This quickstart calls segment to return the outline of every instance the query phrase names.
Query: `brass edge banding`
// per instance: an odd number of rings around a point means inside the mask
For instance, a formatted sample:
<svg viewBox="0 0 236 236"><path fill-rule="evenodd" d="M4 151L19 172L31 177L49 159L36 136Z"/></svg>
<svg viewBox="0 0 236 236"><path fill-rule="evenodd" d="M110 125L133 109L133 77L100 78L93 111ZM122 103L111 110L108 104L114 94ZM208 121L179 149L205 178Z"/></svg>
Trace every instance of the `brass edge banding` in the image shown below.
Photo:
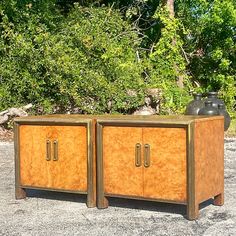
<svg viewBox="0 0 236 236"><path fill-rule="evenodd" d="M15 191L18 187L19 189L20 181L20 168L19 151L19 123L18 125L15 121L14 126L14 143L15 159Z"/></svg>
<svg viewBox="0 0 236 236"><path fill-rule="evenodd" d="M189 199L188 200L189 192L188 193L189 189L191 190L190 196L196 196L191 193L195 193L189 188L191 188L191 183L190 185L188 181L187 183L187 202L180 202L169 200L158 199L138 198L129 196L119 195L105 194L104 191L104 185L103 160L102 137L102 130L103 126L137 126L137 119L136 121L128 120L99 120L98 118L97 123L97 182L98 190L97 188L98 204L98 208L104 208L103 205L104 207L103 201L105 196L123 197L124 198L136 199L153 201L157 201L171 203L176 203L181 204L188 205ZM187 144L188 149L187 156L187 179L188 179L189 170L188 164L189 166L189 160L188 160L190 156L194 155L189 153L189 147L193 146L194 145L190 145L189 138L189 133L190 125L192 128L192 121L190 122L184 122L180 124L179 122L173 123L164 123L164 122L160 124L158 121L144 122L141 120L139 121L138 121L140 126L145 127L145 125L147 125L153 127L164 127L181 128L185 128L188 133ZM193 135L193 132L191 131L191 135ZM194 165L192 165L192 168L194 168ZM194 177L194 173L192 171L193 175ZM193 137L190 139L193 140Z"/></svg>
<svg viewBox="0 0 236 236"><path fill-rule="evenodd" d="M136 196L125 195L113 194L105 193L104 195L108 197L123 198L130 199L139 200L152 201L156 202L171 203L176 204L187 205L187 202L185 201L179 201L164 199L152 198L148 198Z"/></svg>
<svg viewBox="0 0 236 236"><path fill-rule="evenodd" d="M46 120L40 120L36 119L38 120L26 120L14 121L21 125L55 125L53 126L58 125L71 126L75 126L82 125L80 126L87 125L90 120L88 119L83 119L75 121L76 120L56 120L52 121Z"/></svg>
<svg viewBox="0 0 236 236"><path fill-rule="evenodd" d="M195 189L195 169L194 150L194 122L193 122L188 126L187 145L188 149L187 158L187 215L188 219L194 219L196 218L195 213L196 202Z"/></svg>
<svg viewBox="0 0 236 236"><path fill-rule="evenodd" d="M97 204L98 208L104 208L104 186L103 169L103 155L102 138L102 125L97 122Z"/></svg>
<svg viewBox="0 0 236 236"><path fill-rule="evenodd" d="M92 121L88 121L87 124L87 161L87 192L88 190L87 203L88 207L92 207L93 205L93 197L94 193L93 192L94 190L93 185L94 187L93 175L93 171L94 167L93 162L93 148L92 131Z"/></svg>
<svg viewBox="0 0 236 236"><path fill-rule="evenodd" d="M44 120L38 121L40 120L18 120L14 121L14 137L15 159L15 187L16 189L20 187L22 188L33 189L38 189L50 191L60 191L62 192L88 194L87 199L88 197L88 201L89 205L91 200L92 202L93 190L93 176L93 163L93 156L92 138L91 131L92 133L91 119L85 119L74 122L74 120L70 120L54 122L49 122ZM82 192L70 190L55 189L49 188L43 188L39 187L27 186L20 185L20 158L19 149L20 151L19 142L19 126L21 125L54 125L58 125L63 126L61 125L72 126L82 126L86 125L87 127L87 166L87 175L88 181L87 192Z"/></svg>
<svg viewBox="0 0 236 236"><path fill-rule="evenodd" d="M15 123L16 122L27 121L61 121L70 122L77 121L83 119L83 120L87 119L88 120L90 119L103 120L146 120L167 122L171 122L175 121L182 122L196 121L203 120L209 120L222 119L222 116L210 116L212 117L206 116L197 116L175 115L154 115L150 116L140 115L114 115L110 114L104 115L92 115L60 114L52 114L50 115L30 116L24 117L20 117L14 118Z"/></svg>
<svg viewBox="0 0 236 236"><path fill-rule="evenodd" d="M122 126L128 126L126 125L133 126L152 127L169 127L184 128L192 122L190 121L176 121L152 120L148 120L150 121L144 120L113 120L109 119L103 120L98 119L97 122L102 125Z"/></svg>
<svg viewBox="0 0 236 236"><path fill-rule="evenodd" d="M86 194L87 194L87 192L81 191L70 190L62 189L51 188L39 187L34 186L20 185L19 187L26 189L40 190L45 191L60 192L71 193Z"/></svg>

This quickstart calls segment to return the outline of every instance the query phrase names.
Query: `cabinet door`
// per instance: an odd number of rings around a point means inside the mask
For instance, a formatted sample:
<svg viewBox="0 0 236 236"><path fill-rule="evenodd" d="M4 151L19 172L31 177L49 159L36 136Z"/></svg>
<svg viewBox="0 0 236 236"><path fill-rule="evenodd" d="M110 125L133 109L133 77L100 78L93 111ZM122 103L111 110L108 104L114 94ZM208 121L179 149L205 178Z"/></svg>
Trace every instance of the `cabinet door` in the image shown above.
<svg viewBox="0 0 236 236"><path fill-rule="evenodd" d="M20 152L20 185L67 190L83 191L87 191L87 141L86 126L57 126L25 125L21 125L20 128L19 148ZM51 160L46 160L47 156L51 154ZM47 140L51 141L48 145L48 149L46 144ZM57 160L54 160L54 155L57 155ZM54 147L54 141L58 142Z"/></svg>
<svg viewBox="0 0 236 236"><path fill-rule="evenodd" d="M182 128L161 128L143 128L143 145L148 144L150 148L150 166L145 168L144 169L144 197L184 202L186 199L186 151L186 129ZM147 152L148 155L148 149Z"/></svg>
<svg viewBox="0 0 236 236"><path fill-rule="evenodd" d="M103 129L103 157L104 179L104 190L105 194L115 195L138 196L143 196L143 167L141 166L137 167L135 164L135 155L136 153L135 148L138 143L142 144L142 128L126 127L118 127L105 126Z"/></svg>

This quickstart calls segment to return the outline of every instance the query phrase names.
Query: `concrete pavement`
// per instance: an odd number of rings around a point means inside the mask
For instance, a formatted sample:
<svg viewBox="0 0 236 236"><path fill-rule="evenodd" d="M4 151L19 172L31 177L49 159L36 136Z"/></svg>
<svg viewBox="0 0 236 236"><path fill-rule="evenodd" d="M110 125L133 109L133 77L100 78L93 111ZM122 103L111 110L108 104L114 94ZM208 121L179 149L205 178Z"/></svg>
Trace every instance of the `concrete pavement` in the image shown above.
<svg viewBox="0 0 236 236"><path fill-rule="evenodd" d="M31 235L35 236L74 235L86 236L101 235L140 235L144 236L149 235L187 235L236 236L236 230L236 139L225 139L225 205L221 207L212 205L212 200L207 201L201 205L200 218L195 221L189 221L184 218L185 212L185 206L134 200L118 199L110 199L110 206L108 209L100 210L96 208L86 208L86 196L72 194L51 192L37 191L32 190L27 192L29 197L24 200L15 200L14 195L14 154L13 143L6 143L0 142L0 235L19 235L26 236Z"/></svg>

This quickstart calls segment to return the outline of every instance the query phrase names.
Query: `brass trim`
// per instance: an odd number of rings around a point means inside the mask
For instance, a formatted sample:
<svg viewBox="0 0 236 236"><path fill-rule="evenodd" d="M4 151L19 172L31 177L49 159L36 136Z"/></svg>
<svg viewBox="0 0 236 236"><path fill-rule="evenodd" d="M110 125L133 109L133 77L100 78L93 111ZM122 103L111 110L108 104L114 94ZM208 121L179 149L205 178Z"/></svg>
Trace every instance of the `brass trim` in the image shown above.
<svg viewBox="0 0 236 236"><path fill-rule="evenodd" d="M111 126L120 126L139 127L169 127L182 128L186 128L186 125L188 125L192 122L191 121L173 120L146 120L142 119L138 120L120 120L116 119L112 120L108 119L98 119L97 122L102 125Z"/></svg>
<svg viewBox="0 0 236 236"><path fill-rule="evenodd" d="M21 125L34 125L57 126L82 126L86 125L86 127L88 123L91 119L72 120L70 119L59 119L55 118L54 120L46 120L38 118L39 119L25 119L21 118L20 120L15 119L14 123Z"/></svg>
<svg viewBox="0 0 236 236"><path fill-rule="evenodd" d="M195 123L193 122L188 126L187 133L187 218L191 220L196 218L196 206L197 208L195 189L195 166L194 147L194 127Z"/></svg>
<svg viewBox="0 0 236 236"><path fill-rule="evenodd" d="M135 165L136 167L140 167L142 163L141 162L141 144L139 143L138 142L135 146Z"/></svg>
<svg viewBox="0 0 236 236"><path fill-rule="evenodd" d="M59 141L55 140L53 142L53 161L58 161L58 142Z"/></svg>
<svg viewBox="0 0 236 236"><path fill-rule="evenodd" d="M18 199L22 199L26 197L26 193L24 189L20 187L20 173L19 171L20 167L19 154L20 156L18 145L20 145L19 142L19 125L14 123L14 128L13 126L14 132L14 143L15 161L15 198Z"/></svg>
<svg viewBox="0 0 236 236"><path fill-rule="evenodd" d="M144 147L144 167L146 168L150 167L150 145L149 144L145 144Z"/></svg>
<svg viewBox="0 0 236 236"><path fill-rule="evenodd" d="M178 201L166 199L150 198L148 198L137 196L124 195L114 194L105 193L104 195L107 197L123 198L130 199L140 200L151 201L157 202L170 203L176 204L187 205L187 202L185 201Z"/></svg>
<svg viewBox="0 0 236 236"><path fill-rule="evenodd" d="M123 120L130 121L141 120L146 121L168 123L187 122L191 122L196 120L197 122L201 121L210 120L223 119L223 117L221 116L197 116L175 115L167 115L163 116L157 115L147 116L135 115L110 115L112 114L106 115L89 115L67 114L52 114L50 115L31 116L25 117L19 117L14 119L15 122L23 122L27 121L38 122L38 121L43 122L76 122L79 120L91 119L102 120Z"/></svg>
<svg viewBox="0 0 236 236"><path fill-rule="evenodd" d="M21 118L20 120L16 119L15 120L14 122L19 124L22 125L46 125L55 126L59 125L68 126L75 126L82 125L80 126L87 125L87 124L91 119L72 120L70 119L57 119L59 118L51 119L40 119L40 115L39 118L31 119L25 119Z"/></svg>
<svg viewBox="0 0 236 236"><path fill-rule="evenodd" d="M103 164L103 145L102 147L103 139L102 130L103 126L98 123L97 124L97 204L98 208L104 208L104 181Z"/></svg>
<svg viewBox="0 0 236 236"><path fill-rule="evenodd" d="M46 161L50 161L51 159L51 141L50 140L46 140Z"/></svg>
<svg viewBox="0 0 236 236"><path fill-rule="evenodd" d="M191 121L187 121L181 122L178 120L174 123L174 122L157 121L153 120L149 121L145 120L111 120L98 119L97 122L97 200L98 208L104 208L106 207L105 202L105 196L110 196L112 195L110 193L109 195L104 193L104 181L103 158L103 134L102 132L103 126L107 126L138 127L154 127L181 128L185 128L187 132L189 126L192 122ZM162 202L178 203L181 204L180 202L171 201L171 200L158 199L157 201ZM133 197L127 196L121 195L113 195L111 196L135 199L137 198ZM191 183L186 183L187 192L188 190L192 191L190 184ZM140 199L152 201L154 199L138 198L137 199ZM188 160L187 162L187 170L189 173L189 166L188 168L189 162ZM189 202L189 193L187 193L187 202ZM187 155L187 159L189 159L190 154L188 152ZM187 147L190 145L188 141L187 142ZM190 196L194 195L191 191ZM185 202L184 202L183 204L190 204Z"/></svg>
<svg viewBox="0 0 236 236"><path fill-rule="evenodd" d="M15 189L17 189L19 187L20 183L20 175L19 168L20 170L19 155L19 147L18 149L19 143L19 125L15 123L14 124L14 144L15 160Z"/></svg>
<svg viewBox="0 0 236 236"><path fill-rule="evenodd" d="M94 158L93 151L93 143L92 128L93 130L92 124L92 120L91 120L87 122L87 156L88 154L87 163L87 189L88 193L87 200L87 206L89 207L93 207L94 205L94 180L93 176L94 170L94 165L93 156Z"/></svg>
<svg viewBox="0 0 236 236"><path fill-rule="evenodd" d="M28 189L38 190L47 191L58 192L73 193L83 194L87 194L87 192L81 191L69 190L65 189L49 188L42 187L32 186L24 185L20 185L21 188Z"/></svg>

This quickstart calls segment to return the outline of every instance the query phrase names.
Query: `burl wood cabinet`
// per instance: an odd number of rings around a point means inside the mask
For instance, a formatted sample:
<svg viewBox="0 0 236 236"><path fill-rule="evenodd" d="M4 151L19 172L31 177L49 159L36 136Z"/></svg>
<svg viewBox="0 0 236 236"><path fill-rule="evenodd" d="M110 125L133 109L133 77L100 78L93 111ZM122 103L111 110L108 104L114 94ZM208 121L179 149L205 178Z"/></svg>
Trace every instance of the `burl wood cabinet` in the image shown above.
<svg viewBox="0 0 236 236"><path fill-rule="evenodd" d="M83 117L71 116L46 116L19 118L15 120L15 151L16 189L15 193L17 199L25 198L26 194L25 189L38 189L62 192L69 192L83 194L87 194L87 204L90 208L96 206L95 175L95 171L94 143L93 123L92 119L84 119Z"/></svg>
<svg viewBox="0 0 236 236"><path fill-rule="evenodd" d="M223 117L191 117L187 116L179 117L156 117L127 117L123 119L97 119L97 199L98 208L106 208L108 205L107 197L117 197L149 200L182 204L187 205L187 218L191 220L198 218L199 204L204 201L213 198L216 205L222 205L224 200L223 198L224 188L224 126Z"/></svg>
<svg viewBox="0 0 236 236"><path fill-rule="evenodd" d="M163 116L110 116L53 115L33 117L19 118L15 120L15 146L16 198L20 199L26 196L26 189L38 189L62 192L66 192L87 194L87 205L92 208L97 204L98 208L108 208L108 197L120 197L183 204L187 206L187 218L192 220L198 218L199 204L204 201L213 198L216 205L222 205L224 200L224 121L222 116L209 117L205 116Z"/></svg>

